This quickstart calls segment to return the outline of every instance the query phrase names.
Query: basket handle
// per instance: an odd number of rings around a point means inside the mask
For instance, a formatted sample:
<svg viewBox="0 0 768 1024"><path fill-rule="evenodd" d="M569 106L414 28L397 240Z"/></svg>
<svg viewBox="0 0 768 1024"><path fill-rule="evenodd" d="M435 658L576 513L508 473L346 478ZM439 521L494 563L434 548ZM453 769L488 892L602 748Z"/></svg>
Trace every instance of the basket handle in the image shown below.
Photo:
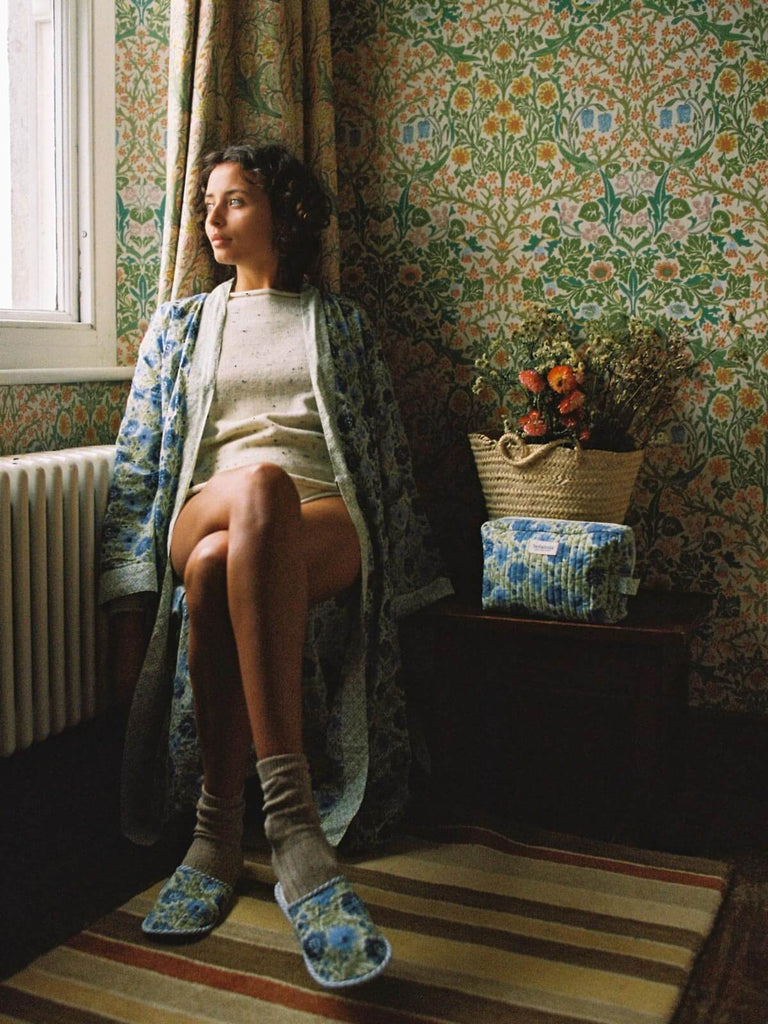
<svg viewBox="0 0 768 1024"><path fill-rule="evenodd" d="M555 448L572 443L570 439L562 438L538 445L529 445L518 434L506 433L498 440L496 445L497 451L506 459L514 465L520 467L533 465ZM579 443L575 442L577 452L581 450Z"/></svg>

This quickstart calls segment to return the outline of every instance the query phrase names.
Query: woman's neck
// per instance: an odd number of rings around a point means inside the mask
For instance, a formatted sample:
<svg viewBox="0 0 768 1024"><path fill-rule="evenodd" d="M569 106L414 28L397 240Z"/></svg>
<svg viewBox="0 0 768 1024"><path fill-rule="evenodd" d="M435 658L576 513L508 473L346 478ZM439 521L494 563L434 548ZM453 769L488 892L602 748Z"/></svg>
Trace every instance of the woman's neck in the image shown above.
<svg viewBox="0 0 768 1024"><path fill-rule="evenodd" d="M250 291L276 287L278 280L278 263L276 259L262 265L252 266L236 265L236 274L233 289L237 291Z"/></svg>

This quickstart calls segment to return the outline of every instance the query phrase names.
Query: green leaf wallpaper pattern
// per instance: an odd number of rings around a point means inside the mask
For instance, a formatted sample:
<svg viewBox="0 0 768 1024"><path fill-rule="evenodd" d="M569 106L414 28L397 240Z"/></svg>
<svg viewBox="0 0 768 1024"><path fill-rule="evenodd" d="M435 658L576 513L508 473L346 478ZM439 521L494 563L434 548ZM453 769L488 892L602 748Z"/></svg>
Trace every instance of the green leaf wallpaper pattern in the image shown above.
<svg viewBox="0 0 768 1024"><path fill-rule="evenodd" d="M768 713L768 532L764 521L768 481L768 342L766 338L768 251L768 5L749 0L465 0L334 0L332 31L342 289L360 299L382 330L426 502L445 549L472 557L482 506L466 439L467 430L500 423L501 411L482 405L471 389L474 359L487 336L506 329L522 300L540 300L587 318L612 308L677 316L694 325L699 377L685 391L668 424L669 444L649 449L630 511L646 585L707 591L713 595L714 614L694 642L693 703ZM118 254L120 359L130 363L156 297L162 210L168 0L120 0L118 7ZM91 386L0 388L0 442L4 450L61 446L109 437L125 389ZM248 87L267 106L275 99L259 93L259 65L247 71Z"/></svg>
<svg viewBox="0 0 768 1024"><path fill-rule="evenodd" d="M767 713L768 541L764 518L768 479L768 344L766 338L768 131L768 5L736 0L681 2L555 0L446 2L398 0L337 2L333 27L343 285L368 307L383 332L430 513L448 553L465 550L483 514L465 435L469 429L500 426L505 410L484 406L472 392L473 362L486 338L506 329L523 300L542 301L586 319L617 308L647 316L665 313L693 324L699 379L683 395L668 424L669 444L649 450L628 520L637 532L644 582L654 587L707 590L714 598L713 617L695 640L692 701Z"/></svg>

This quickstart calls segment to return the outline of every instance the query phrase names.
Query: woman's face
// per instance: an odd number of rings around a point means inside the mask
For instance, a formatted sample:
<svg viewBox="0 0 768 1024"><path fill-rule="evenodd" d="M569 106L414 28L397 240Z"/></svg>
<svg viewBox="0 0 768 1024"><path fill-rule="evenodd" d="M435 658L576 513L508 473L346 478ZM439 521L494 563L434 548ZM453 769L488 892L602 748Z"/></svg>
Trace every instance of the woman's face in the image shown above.
<svg viewBox="0 0 768 1024"><path fill-rule="evenodd" d="M217 262L236 266L239 271L264 270L271 267L276 271L277 257L272 240L272 220L269 201L265 192L244 174L238 163L222 163L213 168L208 180L205 196L206 217L205 229Z"/></svg>

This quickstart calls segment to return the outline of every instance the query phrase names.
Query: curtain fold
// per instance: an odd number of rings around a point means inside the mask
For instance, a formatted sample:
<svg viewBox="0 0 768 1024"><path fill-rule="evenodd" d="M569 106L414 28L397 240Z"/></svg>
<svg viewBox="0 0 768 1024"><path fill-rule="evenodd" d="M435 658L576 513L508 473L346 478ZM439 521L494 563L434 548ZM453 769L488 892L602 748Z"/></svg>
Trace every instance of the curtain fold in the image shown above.
<svg viewBox="0 0 768 1024"><path fill-rule="evenodd" d="M194 201L200 186L200 164L205 153L234 141L283 142L319 176L336 202L336 171L329 0L171 0L166 198L159 287L159 301L209 290L214 282L214 265ZM338 286L338 226L335 217L325 235L322 262L323 279L333 288Z"/></svg>

